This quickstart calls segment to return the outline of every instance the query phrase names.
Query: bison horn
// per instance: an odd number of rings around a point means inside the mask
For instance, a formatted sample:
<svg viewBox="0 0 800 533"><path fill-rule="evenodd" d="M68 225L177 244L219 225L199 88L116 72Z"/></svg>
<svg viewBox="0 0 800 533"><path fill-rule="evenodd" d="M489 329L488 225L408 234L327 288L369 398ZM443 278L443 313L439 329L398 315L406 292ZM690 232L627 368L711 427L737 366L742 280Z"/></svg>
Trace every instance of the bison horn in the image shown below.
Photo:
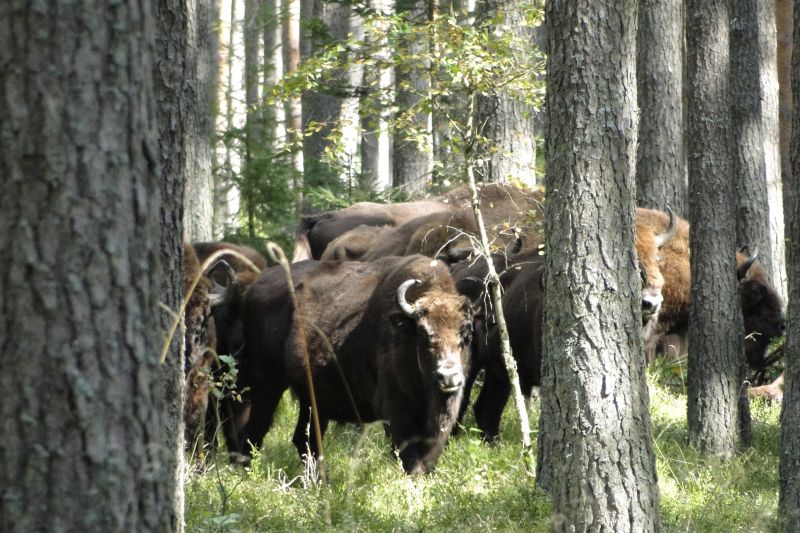
<svg viewBox="0 0 800 533"><path fill-rule="evenodd" d="M521 250L523 245L522 234L519 232L515 230L516 238L515 242L510 252L513 255L518 254Z"/></svg>
<svg viewBox="0 0 800 533"><path fill-rule="evenodd" d="M662 233L656 236L656 245L659 249L669 242L674 235L676 231L676 218L674 212L668 205L666 208L669 215L669 224L667 229Z"/></svg>
<svg viewBox="0 0 800 533"><path fill-rule="evenodd" d="M212 284L211 288L208 295L209 299L209 304L214 307L224 302L228 290L236 278L236 272L229 263L223 259L220 259L214 263L210 269L209 274Z"/></svg>
<svg viewBox="0 0 800 533"><path fill-rule="evenodd" d="M751 253L748 245L744 245L738 249L738 252L748 255L746 259L738 269L738 278L741 279L745 276L750 268L754 263L757 258L758 254L758 249L754 248L753 252Z"/></svg>
<svg viewBox="0 0 800 533"><path fill-rule="evenodd" d="M413 285L422 283L417 279L411 279L401 283L397 290L396 295L398 304L403 312L410 317L414 317L416 310L414 306L408 303L406 299L406 290Z"/></svg>

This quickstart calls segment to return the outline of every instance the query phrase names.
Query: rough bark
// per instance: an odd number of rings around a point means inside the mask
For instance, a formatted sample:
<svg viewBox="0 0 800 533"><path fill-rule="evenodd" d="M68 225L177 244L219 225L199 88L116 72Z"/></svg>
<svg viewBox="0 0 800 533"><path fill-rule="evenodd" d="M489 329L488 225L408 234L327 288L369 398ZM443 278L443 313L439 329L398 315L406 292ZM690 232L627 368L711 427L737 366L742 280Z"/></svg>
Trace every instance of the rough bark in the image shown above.
<svg viewBox="0 0 800 533"><path fill-rule="evenodd" d="M184 196L184 237L188 242L212 240L213 199L212 148L214 133L215 92L217 83L218 43L215 28L219 18L214 0L193 0L188 3L188 34L187 49L195 56L195 60L187 63L184 78L187 82L185 104L195 108L197 112L186 115L186 184Z"/></svg>
<svg viewBox="0 0 800 533"><path fill-rule="evenodd" d="M787 247L789 278L789 301L785 347L785 361L784 388L781 418L780 493L778 516L781 531L796 532L800 526L800 434L797 430L800 419L800 240L790 239ZM787 235L800 235L800 169L800 102L794 101L793 130L791 148L791 172L783 175L790 180L784 184L787 194L786 215ZM800 54L796 54L792 60L792 89L794 94L800 94ZM794 9L794 42L800 42L800 2L796 2Z"/></svg>
<svg viewBox="0 0 800 533"><path fill-rule="evenodd" d="M636 82L635 73L636 1L602 1L589 3L557 0L549 1L545 17L548 37L547 134L546 273L544 354L537 482L552 492L555 531L658 531L658 492L642 350L640 290L635 241Z"/></svg>
<svg viewBox="0 0 800 533"><path fill-rule="evenodd" d="M243 168L240 192L244 204L245 214L245 221L248 235L251 240L256 239L255 226L255 207L256 200L255 193L256 185L254 181L260 178L253 172L252 163L258 152L264 150L262 120L260 109L261 100L260 93L261 70L260 47L263 35L260 14L260 0L245 0L244 5L243 35L244 39L244 76L245 104L246 112Z"/></svg>
<svg viewBox="0 0 800 533"><path fill-rule="evenodd" d="M739 375L743 359L743 326L737 288L735 256L736 244L735 228L731 223L735 216L735 199L733 195L731 141L729 55L729 4L722 0L708 1L690 0L687 4L688 115L689 165L691 275L692 279L688 363L688 418L690 442L705 452L728 458L735 452L739 439L740 412L738 405L741 381Z"/></svg>
<svg viewBox="0 0 800 533"><path fill-rule="evenodd" d="M175 447L168 445L176 428L167 429L164 367L157 362L161 338L162 265L160 256L161 184L155 115L154 66L155 19L151 3L56 2L37 3L17 1L0 4L0 246L0 352L6 372L0 373L0 387L8 392L0 403L0 521L1 531L175 531L181 522L175 511Z"/></svg>
<svg viewBox="0 0 800 533"><path fill-rule="evenodd" d="M481 134L489 140L490 146L493 150L488 154L485 168L481 169L481 179L490 182L501 182L518 181L530 187L536 186L536 177L535 108L521 101L505 90L499 89L494 94L479 96L477 107L478 112L477 123L482 126ZM520 44L534 46L533 28L527 24L525 9L529 6L524 2L507 2L499 0L485 0L478 5L481 12L480 17L492 17L500 8L504 15L496 30L502 32L511 32Z"/></svg>
<svg viewBox="0 0 800 533"><path fill-rule="evenodd" d="M303 197L302 193L304 161L303 150L298 145L302 136L302 107L300 98L291 98L286 101L285 106L287 137L287 142L294 145L292 152L292 165L295 171L292 186L295 196L295 204L296 212L301 212ZM284 0L283 7L282 33L283 61L285 74L296 73L300 58L300 30L301 0Z"/></svg>
<svg viewBox="0 0 800 533"><path fill-rule="evenodd" d="M281 0L264 0L262 6L264 23L263 28L263 73L264 99L262 110L266 138L270 140L274 150L283 149L285 142L285 115L283 107L268 102L269 89L275 85L283 76L283 64L281 30Z"/></svg>
<svg viewBox="0 0 800 533"><path fill-rule="evenodd" d="M429 112L419 112L414 118L414 127L422 132L420 142L400 130L393 133L393 186L401 188L411 193L425 191L433 173L433 158L432 117ZM406 68L395 70L395 105L401 110L413 107L430 91L429 65L424 61L415 68ZM412 21L423 22L430 19L430 8L427 0L403 0L396 3L396 9ZM426 53L429 43L424 39L417 38L399 44L396 53L413 56Z"/></svg>
<svg viewBox="0 0 800 533"><path fill-rule="evenodd" d="M777 78L775 25L773 4L751 0L743 0L731 3L731 117L733 141L733 170L735 194L737 204L736 219L738 243L757 248L770 280L785 301L785 279L783 205L780 174L778 114L778 83Z"/></svg>
<svg viewBox="0 0 800 533"><path fill-rule="evenodd" d="M382 191L392 185L391 162L391 146L388 130L387 115L391 101L389 92L392 85L393 71L389 66L375 69L365 68L363 72L363 86L378 90L387 98L382 98L378 109L365 109L360 106L361 120L361 175L359 181L359 185L363 191ZM394 0L370 0L370 7L386 14L390 14L394 9ZM379 57L388 63L390 52L384 38L383 40L373 44L379 47ZM382 24L376 29L380 32L385 31L386 25Z"/></svg>
<svg viewBox="0 0 800 533"><path fill-rule="evenodd" d="M357 99L336 93L340 91L327 88L321 91L305 90L302 97L302 107L303 125L308 126L315 122L321 127L303 138L304 180L307 186L327 185L326 180L345 179L350 176L349 171L354 165L357 138L352 129L357 122ZM301 57L309 57L326 45L345 41L351 33L356 39L361 30L350 5L322 0L302 0L302 11L301 18L308 29L301 40ZM344 88L358 86L361 82L362 68L355 64L333 74L329 82ZM325 152L333 148L336 152L335 160L326 159ZM332 134L338 137L338 147L333 143ZM318 24L325 29L320 33Z"/></svg>
<svg viewBox="0 0 800 533"><path fill-rule="evenodd" d="M637 39L637 71L638 101L640 113L636 177L638 206L664 210L669 205L678 216L688 216L688 188L686 162L684 147L683 84L684 63L683 36L683 13L681 0L643 0L640 4Z"/></svg>
<svg viewBox="0 0 800 533"><path fill-rule="evenodd" d="M782 181L786 184L791 177L792 165L790 158L792 131L792 112L793 106L791 85L792 81L793 12L794 0L775 0L775 15L777 39L777 57L779 85L779 119L780 139L781 169ZM790 190L784 185L784 203L788 203Z"/></svg>

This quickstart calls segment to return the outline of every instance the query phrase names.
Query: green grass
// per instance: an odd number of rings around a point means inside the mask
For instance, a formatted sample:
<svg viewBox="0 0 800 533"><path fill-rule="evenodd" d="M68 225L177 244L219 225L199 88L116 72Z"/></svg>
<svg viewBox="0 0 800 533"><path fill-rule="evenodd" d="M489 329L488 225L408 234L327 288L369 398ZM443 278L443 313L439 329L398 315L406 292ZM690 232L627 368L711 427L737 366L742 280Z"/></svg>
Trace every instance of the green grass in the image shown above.
<svg viewBox="0 0 800 533"><path fill-rule="evenodd" d="M228 466L223 459L191 473L186 483L187 531L449 531L455 529L471 531L549 531L550 498L534 489L534 478L527 472L519 447L520 435L512 405L507 406L501 430L504 441L491 447L481 441L468 418L466 431L450 440L433 475L410 477L404 474L379 424L370 424L363 432L352 426L332 423L324 439L329 486L312 483L291 442L297 406L287 392L276 416L276 423L249 469ZM768 531L774 528L778 494L779 407L760 402L753 404L753 446L724 464L704 457L686 445L685 396L673 386L655 383L651 372L651 407L661 499L661 519L665 531ZM538 414L534 407L532 425Z"/></svg>

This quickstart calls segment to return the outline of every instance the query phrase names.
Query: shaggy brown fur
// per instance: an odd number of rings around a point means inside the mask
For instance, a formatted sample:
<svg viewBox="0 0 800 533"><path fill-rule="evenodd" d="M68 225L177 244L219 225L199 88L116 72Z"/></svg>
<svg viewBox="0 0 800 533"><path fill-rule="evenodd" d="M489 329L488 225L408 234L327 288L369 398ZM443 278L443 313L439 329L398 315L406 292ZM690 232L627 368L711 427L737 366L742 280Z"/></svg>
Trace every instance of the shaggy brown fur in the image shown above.
<svg viewBox="0 0 800 533"><path fill-rule="evenodd" d="M662 291L664 300L653 340L646 345L646 356L650 362L657 352L677 357L686 355L691 291L691 274L688 221L678 218L676 235L661 249L659 265L665 282ZM783 334L784 321L781 311L781 302L777 293L768 282L762 266L757 262L753 263L746 269L741 268L749 256L737 251L737 274L739 281L739 293L746 333L746 352L749 364L755 368L762 367L766 350L771 340ZM660 232L668 225L668 215L660 211L638 208L637 213L637 223L651 226Z"/></svg>
<svg viewBox="0 0 800 533"><path fill-rule="evenodd" d="M327 246L320 259L324 261L334 260L339 261L343 260L352 261L360 260L369 250L375 243L380 241L384 235L391 231L391 226L372 226L363 224L346 232L335 239Z"/></svg>
<svg viewBox="0 0 800 533"><path fill-rule="evenodd" d="M286 389L291 388L300 402L300 413L293 441L300 454L317 453L315 434L307 436L310 400L304 372L301 327L305 333L323 433L329 420L349 422L383 420L407 473L428 472L434 467L455 421L463 389L463 377L468 368L472 313L468 300L458 294L446 266L419 255L409 257L381 259L371 263L307 261L291 265L302 320L296 320L286 283L285 273L279 266L266 270L247 292L242 313L244 348L239 359L239 388L248 388L226 435L230 451L248 455L247 441L259 445L272 422L273 414ZM405 300L415 308L412 316L403 311L398 303L397 288L409 278L423 281L407 289Z"/></svg>

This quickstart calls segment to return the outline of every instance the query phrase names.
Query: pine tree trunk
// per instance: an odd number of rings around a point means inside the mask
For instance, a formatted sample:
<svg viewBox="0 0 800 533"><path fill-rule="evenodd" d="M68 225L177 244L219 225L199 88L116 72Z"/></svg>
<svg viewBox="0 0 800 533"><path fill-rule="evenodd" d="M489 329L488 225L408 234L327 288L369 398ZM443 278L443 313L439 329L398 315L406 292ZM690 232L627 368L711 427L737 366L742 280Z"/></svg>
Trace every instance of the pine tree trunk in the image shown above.
<svg viewBox="0 0 800 533"><path fill-rule="evenodd" d="M800 420L800 240L793 238L788 241L789 306L785 347L785 371L784 392L781 417L781 442L779 520L780 531L795 532L800 524L800 434L797 430ZM784 183L787 191L786 218L787 235L795 236L800 234L800 150L800 102L794 101L793 129L791 147L791 171L783 176L790 180ZM796 54L792 60L792 90L794 94L800 94L800 54ZM794 42L800 42L800 2L796 2L794 9Z"/></svg>
<svg viewBox="0 0 800 533"><path fill-rule="evenodd" d="M683 19L682 2L678 0L643 0L640 5L637 41L637 68L638 102L640 110L636 176L638 205L662 210L669 205L678 216L688 215L688 189L686 163L684 148L683 85Z"/></svg>
<svg viewBox="0 0 800 533"><path fill-rule="evenodd" d="M294 176L291 186L295 196L295 210L298 214L302 210L303 196L302 192L304 161L302 146L297 146L302 138L302 107L300 98L291 98L286 101L285 108L287 135L287 143L295 145L292 149L292 165L294 169ZM285 74L296 73L300 59L300 30L301 0L283 0L282 41Z"/></svg>
<svg viewBox="0 0 800 533"><path fill-rule="evenodd" d="M186 80L194 80L188 84L183 104L196 110L186 116L186 156L187 160L183 226L186 240L190 242L212 240L214 178L212 171L212 145L214 134L214 116L218 63L218 46L216 28L219 19L215 0L193 0L189 5L188 37L187 50L196 52L196 60L186 64Z"/></svg>
<svg viewBox="0 0 800 533"><path fill-rule="evenodd" d="M161 339L160 301L164 301L162 271L159 234L162 186L156 128L155 64L165 51L155 48L156 20L150 4L48 2L43 4L18 1L0 6L0 203L0 350L6 372L0 373L0 387L6 392L0 406L0 531L176 531L182 519L176 510L176 448L171 444L176 430L164 414L175 405L165 392L165 367L157 362ZM169 216L180 225L180 212Z"/></svg>
<svg viewBox="0 0 800 533"><path fill-rule="evenodd" d="M737 226L737 242L759 250L759 257L776 289L785 297L785 291L781 292L785 275L782 196L780 176L778 117L775 25L773 5L755 0L742 0L731 3L731 109L733 144L733 172L737 209L735 218Z"/></svg>
<svg viewBox="0 0 800 533"><path fill-rule="evenodd" d="M388 112L390 100L384 106L382 97L377 109L364 110L364 106L360 106L361 122L361 176L359 180L359 187L365 191L382 191L392 185L391 166L391 147L386 116ZM393 72L390 67L373 69L364 68L362 86L381 91L382 95L388 98L392 82ZM390 14L394 11L394 0L370 0L370 7L383 13ZM390 52L384 39L374 45L380 46L380 53L388 62ZM380 28L385 30L385 24Z"/></svg>
<svg viewBox="0 0 800 533"><path fill-rule="evenodd" d="M533 107L522 102L507 91L500 89L494 94L479 97L477 106L478 112L477 124L483 125L481 134L489 140L492 150L487 156L487 165L481 172L483 180L490 182L502 182L517 181L532 187L536 185L536 160L535 123L536 111ZM492 17L500 9L504 14L496 30L504 32L511 32L519 42L533 47L533 28L527 24L525 9L529 4L520 2L505 2L501 0L484 0L479 6L482 12L480 16L485 18Z"/></svg>
<svg viewBox="0 0 800 533"><path fill-rule="evenodd" d="M784 203L788 204L790 192L785 184L790 182L792 167L790 156L792 137L792 115L793 109L791 80L792 76L793 24L793 12L794 0L775 0L775 16L777 39L777 65L779 84L779 117L781 168L781 174L784 185Z"/></svg>
<svg viewBox="0 0 800 533"><path fill-rule="evenodd" d="M419 112L414 118L414 127L423 132L421 144L402 131L395 131L393 138L393 186L402 188L410 193L425 191L433 173L433 159L432 118L430 112ZM422 95L426 95L430 91L429 64L419 64L416 69L398 69L395 73L395 105L401 110L410 108L418 103ZM403 13L415 22L423 22L431 19L428 0L399 0L396 5L397 12ZM425 39L418 38L402 43L403 50L397 50L396 53L412 56L425 53L429 44Z"/></svg>
<svg viewBox="0 0 800 533"><path fill-rule="evenodd" d="M545 15L548 36L547 133L546 273L544 353L539 441L541 463L537 464L537 482L552 492L555 531L658 531L658 494L641 335L641 282L636 266L635 225L636 97L635 50L637 2L607 0L588 3L567 0L551 0Z"/></svg>
<svg viewBox="0 0 800 533"><path fill-rule="evenodd" d="M743 323L737 288L735 257L736 248L734 195L731 174L731 146L729 66L729 18L728 3L721 0L710 1L690 0L687 5L688 116L689 164L691 275L692 281L689 336L688 375L688 418L690 442L701 450L725 458L732 457L739 441L740 422L745 420L738 407L743 357Z"/></svg>

